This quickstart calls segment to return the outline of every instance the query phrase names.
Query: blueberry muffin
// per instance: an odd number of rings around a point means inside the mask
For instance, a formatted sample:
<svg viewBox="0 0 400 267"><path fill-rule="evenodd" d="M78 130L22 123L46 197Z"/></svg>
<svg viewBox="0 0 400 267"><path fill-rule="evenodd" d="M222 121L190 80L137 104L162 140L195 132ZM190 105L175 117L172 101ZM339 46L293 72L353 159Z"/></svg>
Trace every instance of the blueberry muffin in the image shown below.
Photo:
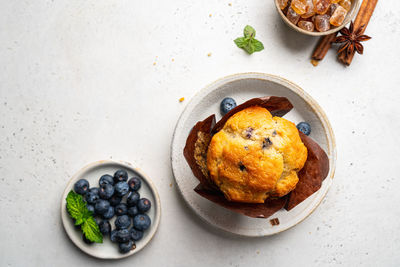
<svg viewBox="0 0 400 267"><path fill-rule="evenodd" d="M249 203L263 203L268 198L276 198L284 196L294 189L299 180L297 173L303 166L307 158L307 149L301 140L297 128L292 122L280 117L273 117L267 109L259 106L252 106L238 112L228 119L223 128L212 137L207 153L207 168L209 172L209 177L219 188L229 201Z"/></svg>

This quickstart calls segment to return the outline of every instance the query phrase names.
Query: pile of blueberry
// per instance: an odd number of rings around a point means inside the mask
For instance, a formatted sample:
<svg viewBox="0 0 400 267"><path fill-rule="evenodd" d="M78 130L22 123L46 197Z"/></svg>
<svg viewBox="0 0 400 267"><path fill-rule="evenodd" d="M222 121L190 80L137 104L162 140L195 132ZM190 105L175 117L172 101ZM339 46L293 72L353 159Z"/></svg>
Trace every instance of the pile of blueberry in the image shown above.
<svg viewBox="0 0 400 267"><path fill-rule="evenodd" d="M135 248L135 242L139 240L143 237L143 232L150 227L151 221L146 212L150 210L151 206L151 201L145 198L140 198L139 190L141 186L141 180L137 177L133 177L128 180L128 173L124 170L117 170L113 176L106 174L100 177L99 182L99 187L89 187L89 182L85 179L81 179L74 184L74 191L79 194L83 195L87 205L88 210L92 211L103 237L109 235L112 242L118 243L120 253L126 253ZM113 231L109 220L113 218L116 215L115 224L115 228ZM87 239L83 238L85 242L89 243Z"/></svg>

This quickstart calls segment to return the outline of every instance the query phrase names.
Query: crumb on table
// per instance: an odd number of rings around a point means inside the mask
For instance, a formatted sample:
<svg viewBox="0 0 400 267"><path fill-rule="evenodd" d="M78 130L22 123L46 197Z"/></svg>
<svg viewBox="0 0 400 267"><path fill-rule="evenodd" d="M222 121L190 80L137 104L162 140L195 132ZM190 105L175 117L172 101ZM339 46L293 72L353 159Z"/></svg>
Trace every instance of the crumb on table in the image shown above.
<svg viewBox="0 0 400 267"><path fill-rule="evenodd" d="M179 99L179 102L183 102L185 99L186 98L182 97Z"/></svg>
<svg viewBox="0 0 400 267"><path fill-rule="evenodd" d="M209 57L211 57L212 53L211 52L206 55Z"/></svg>

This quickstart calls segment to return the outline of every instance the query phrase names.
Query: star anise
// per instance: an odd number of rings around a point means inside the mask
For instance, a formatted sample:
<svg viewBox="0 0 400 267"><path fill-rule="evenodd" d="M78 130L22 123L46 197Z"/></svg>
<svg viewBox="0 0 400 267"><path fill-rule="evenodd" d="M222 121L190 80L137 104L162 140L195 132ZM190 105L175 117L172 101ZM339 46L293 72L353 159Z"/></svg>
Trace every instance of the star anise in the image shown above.
<svg viewBox="0 0 400 267"><path fill-rule="evenodd" d="M363 25L357 29L355 31L354 29L354 25L352 21L348 30L345 26L341 31L340 29L341 36L336 37L336 38L333 43L343 43L341 47L339 48L338 53L342 53L341 52L346 50L346 54L349 55L353 53L355 49L355 51L360 54L363 54L363 45L360 43L371 39L371 37L362 34L365 25Z"/></svg>

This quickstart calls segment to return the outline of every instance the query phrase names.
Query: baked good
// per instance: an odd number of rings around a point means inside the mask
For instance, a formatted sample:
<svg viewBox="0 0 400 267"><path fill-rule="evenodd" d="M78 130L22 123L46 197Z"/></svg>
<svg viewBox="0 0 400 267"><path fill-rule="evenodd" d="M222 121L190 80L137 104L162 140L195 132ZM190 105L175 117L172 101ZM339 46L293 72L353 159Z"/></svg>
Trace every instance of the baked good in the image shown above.
<svg viewBox="0 0 400 267"><path fill-rule="evenodd" d="M208 147L207 158L207 168L209 172L209 177L222 192L229 201L249 203L263 203L269 197L281 197L292 191L296 186L298 179L297 173L303 166L307 158L307 150L300 138L298 130L292 122L280 117L273 117L267 109L259 106L251 106L236 113L228 119L222 129L213 136Z"/></svg>
<svg viewBox="0 0 400 267"><path fill-rule="evenodd" d="M275 185L275 190L269 191L268 195L264 193L259 196L266 197L265 201L260 203L252 202L251 203L229 200L219 187L211 176L208 166L211 162L211 155L209 164L207 161L207 156L213 137L223 130L229 119L233 118L238 113L251 107L264 108L272 114L271 118L273 127L277 127L285 133L285 136L289 137L288 132L295 136L290 122L275 117L281 117L289 112L294 107L286 97L268 96L250 99L234 108L225 115L217 122L214 114L195 124L189 134L183 152L184 156L194 175L198 179L199 183L193 190L202 197L220 206L240 214L255 218L267 218L283 208L289 211L294 208L314 193L318 191L329 171L329 160L327 155L323 149L314 141L308 136L298 131L298 133L302 142L306 148L306 160L304 165L298 173L296 167L292 170L297 172L298 181L294 189L284 196L280 197L284 192L289 190L290 186L285 185L281 187ZM291 150L291 146L286 147L276 140L269 138L276 145L272 147L277 151L284 151L284 155L288 154L292 155ZM281 181L291 180L292 182L293 177L287 177ZM296 160L296 157L290 156L291 160ZM247 118L239 121L245 123ZM298 164L294 161L290 166ZM261 144L262 139L259 139L258 144ZM287 164L284 159L283 166ZM242 128L247 130L246 125ZM253 121L248 121L248 123L253 123ZM241 124L232 124L237 126ZM226 140L232 140L227 137ZM243 132L237 131L238 134ZM253 132L256 127L254 125ZM273 132L269 134L273 136ZM252 141L256 145L256 141ZM269 190L262 190L265 192Z"/></svg>

